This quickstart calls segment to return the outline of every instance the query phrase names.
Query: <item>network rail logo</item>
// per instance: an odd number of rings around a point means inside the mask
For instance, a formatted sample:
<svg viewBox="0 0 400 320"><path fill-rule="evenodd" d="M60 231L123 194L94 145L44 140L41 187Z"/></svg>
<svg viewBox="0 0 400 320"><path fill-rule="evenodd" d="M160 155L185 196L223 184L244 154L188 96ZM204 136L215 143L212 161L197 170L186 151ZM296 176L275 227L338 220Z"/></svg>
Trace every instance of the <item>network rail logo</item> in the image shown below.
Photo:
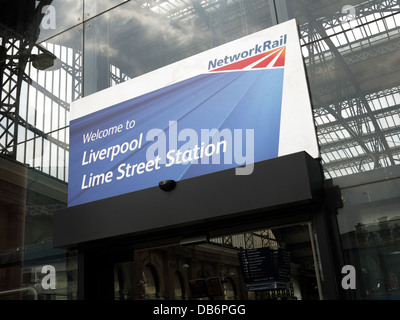
<svg viewBox="0 0 400 320"><path fill-rule="evenodd" d="M287 33L278 39L273 41L269 39L261 44L257 44L253 47L247 50L242 51L229 56L227 55L223 58L215 58L214 60L210 60L208 64L208 69L210 72L221 71L228 71L271 68L284 67L285 65L285 55L286 51Z"/></svg>

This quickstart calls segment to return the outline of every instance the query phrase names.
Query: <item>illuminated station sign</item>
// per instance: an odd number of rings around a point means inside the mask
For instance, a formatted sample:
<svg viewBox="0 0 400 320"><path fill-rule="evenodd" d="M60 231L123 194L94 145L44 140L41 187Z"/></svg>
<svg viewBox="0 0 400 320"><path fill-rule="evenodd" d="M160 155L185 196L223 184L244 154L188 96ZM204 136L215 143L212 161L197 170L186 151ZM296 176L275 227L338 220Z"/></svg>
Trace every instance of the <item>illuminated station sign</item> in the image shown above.
<svg viewBox="0 0 400 320"><path fill-rule="evenodd" d="M238 176L257 173L257 162L303 151L315 158L319 155L296 23L291 20L188 58L73 102L71 106L68 202L69 207L157 186L162 180L173 180L178 181L233 168Z"/></svg>

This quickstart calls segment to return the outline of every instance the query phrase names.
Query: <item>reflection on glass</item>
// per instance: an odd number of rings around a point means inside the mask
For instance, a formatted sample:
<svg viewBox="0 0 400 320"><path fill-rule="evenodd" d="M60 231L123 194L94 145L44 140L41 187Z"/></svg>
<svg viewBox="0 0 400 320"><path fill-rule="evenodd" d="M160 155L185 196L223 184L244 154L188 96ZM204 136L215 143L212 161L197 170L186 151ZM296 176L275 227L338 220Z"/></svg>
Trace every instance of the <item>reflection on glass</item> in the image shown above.
<svg viewBox="0 0 400 320"><path fill-rule="evenodd" d="M143 277L142 281L143 281L144 294L144 298L149 299L159 298L158 283L158 279L154 269L152 266L149 265L144 268L142 275Z"/></svg>
<svg viewBox="0 0 400 320"><path fill-rule="evenodd" d="M397 62L400 58L399 43L400 37L400 5L396 2L376 1L354 3L351 8L354 12L350 20L346 18L350 11L343 10L341 3L333 2L327 5L325 1L287 1L288 17L296 17L300 22L299 27L312 98L315 120L325 174L328 179L400 164L400 120L397 116L400 100L399 89L400 69Z"/></svg>
<svg viewBox="0 0 400 320"><path fill-rule="evenodd" d="M345 206L339 211L338 222L344 255L346 264L354 265L356 272L356 289L351 291L353 299L400 299L400 290L398 283L400 276L399 268L400 264L400 215L398 210L400 203L398 192L400 185L400 166L392 166L389 172L384 168L375 171L373 175L366 173L353 175L353 179L346 177L338 179L343 185L342 194ZM361 182L373 180L375 181L366 184Z"/></svg>
<svg viewBox="0 0 400 320"><path fill-rule="evenodd" d="M321 298L320 292L321 284L318 276L320 272L318 259L310 239L309 223L267 229L250 230L237 234L230 234L220 237L212 237L208 243L164 246L153 249L134 250L133 255L134 266L130 262L126 262L126 270L132 270L136 275L133 281L127 276L129 272L118 274L118 283L115 287L116 291L124 288L127 299L221 300L258 300L269 299L273 300L298 299L312 300ZM117 293L115 298L120 299Z"/></svg>
<svg viewBox="0 0 400 320"><path fill-rule="evenodd" d="M340 32L344 28L354 27L380 18L384 16L388 16L399 11L399 5L396 1L374 0L365 1L363 0L355 0L347 3L342 1L306 0L301 1L295 0L286 0L284 5L277 5L277 13L280 23L284 18L289 19L296 18L301 26L311 26L315 23L323 23L325 28L330 29L336 33Z"/></svg>
<svg viewBox="0 0 400 320"><path fill-rule="evenodd" d="M269 1L255 1L224 1L220 2L210 1L197 2L169 1L148 2L142 1L130 1L121 5L90 20L85 25L85 95L90 94L161 67L227 42L265 28L272 25Z"/></svg>
<svg viewBox="0 0 400 320"><path fill-rule="evenodd" d="M177 300L185 300L185 293L184 280L182 275L180 272L176 271L174 275L174 280L175 294L174 299Z"/></svg>
<svg viewBox="0 0 400 320"><path fill-rule="evenodd" d="M237 300L237 294L235 284L233 279L229 277L228 276L224 282L224 290L225 300Z"/></svg>
<svg viewBox="0 0 400 320"><path fill-rule="evenodd" d="M17 160L64 181L68 180L67 164L69 139L68 135L69 117L69 103L81 97L82 85L82 42L81 33L74 29L72 29L32 49L32 54L35 55L44 51L53 54L56 58L52 67L40 70L27 63L25 72L29 76L22 83L23 93L20 98L20 115L28 124L19 127Z"/></svg>
<svg viewBox="0 0 400 320"><path fill-rule="evenodd" d="M65 251L52 248L53 213L66 206L68 167L68 149L69 103L81 96L82 84L82 34L73 28L54 36L45 42L37 43L28 50L21 40L19 34L2 30L1 43L3 52L15 58L7 60L1 73L2 83L13 84L3 87L2 102L12 103L13 108L6 118L13 112L18 112L18 117L14 118L16 130L7 132L7 139L16 133L16 154L11 154L18 161L9 161L1 156L0 171L0 184L2 188L0 203L0 241L3 245L0 249L0 291L25 287L34 289L39 299L59 299L76 298L76 277L72 276L77 267L73 265L74 259ZM40 268L46 265L55 266L57 273L57 290L45 291L42 286L43 275ZM63 21L60 14L59 28L67 28ZM70 1L64 1L70 5L68 12L72 12L74 7ZM14 178L8 182L5 178L10 172ZM53 5L63 7L58 1L54 1ZM22 60L27 58L26 63L17 63ZM5 267L10 264L14 266L9 269ZM65 14L65 20L70 16ZM36 29L29 29L34 33Z"/></svg>
<svg viewBox="0 0 400 320"><path fill-rule="evenodd" d="M129 1L127 0L104 0L100 1L92 0L84 0L84 12L83 17L86 21L87 20L112 8L124 2Z"/></svg>
<svg viewBox="0 0 400 320"><path fill-rule="evenodd" d="M72 27L82 23L83 19L82 15L83 13L83 0L55 0L49 1L50 5L44 5L44 1L38 2L38 5L34 14L39 18L38 27L37 42L41 42ZM41 12L41 20L39 15Z"/></svg>

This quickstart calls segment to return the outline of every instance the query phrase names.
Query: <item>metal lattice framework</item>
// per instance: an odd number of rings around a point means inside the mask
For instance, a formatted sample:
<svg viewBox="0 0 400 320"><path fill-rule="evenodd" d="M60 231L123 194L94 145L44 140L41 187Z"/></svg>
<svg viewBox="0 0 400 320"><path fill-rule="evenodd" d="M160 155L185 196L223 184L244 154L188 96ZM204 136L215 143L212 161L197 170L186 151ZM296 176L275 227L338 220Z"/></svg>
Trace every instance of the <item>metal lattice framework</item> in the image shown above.
<svg viewBox="0 0 400 320"><path fill-rule="evenodd" d="M25 39L2 25L1 44L1 48L2 54L0 67L1 81L0 104L0 127L2 131L0 134L0 153L16 158L16 147L18 136L18 124L25 126L29 126L19 115L19 100L22 80L25 76L24 70L28 60L28 55L33 48ZM11 57L17 57L16 61ZM6 59L7 56L11 58Z"/></svg>
<svg viewBox="0 0 400 320"><path fill-rule="evenodd" d="M400 4L393 0L371 1L348 1L354 4L356 15L352 21L344 21L340 3L330 0L318 1L300 0L286 2L289 16L299 17L301 42L310 84L315 122L326 177L336 177L369 170L396 165L400 163L399 149L400 145L400 122L397 111L399 106L399 79L400 71L396 63L396 56L400 49ZM168 1L134 1L143 9L168 19L177 27L191 22L200 30L209 30L213 46L260 28L263 23L259 18L258 12L265 12L266 1L220 1L170 0ZM370 67L391 59L394 61L393 67L378 74L369 74ZM197 53L199 49L188 46L185 51L180 51L181 58Z"/></svg>
<svg viewBox="0 0 400 320"><path fill-rule="evenodd" d="M280 245L275 237L274 233L270 230L265 229L261 230L233 235L226 236L215 238L210 239L211 243L219 245L226 247L237 249L250 249L268 247L273 249L277 249Z"/></svg>
<svg viewBox="0 0 400 320"><path fill-rule="evenodd" d="M41 0L30 14L31 24L23 32L14 30L0 23L0 45L1 50L0 77L1 84L0 101L0 154L4 155L35 167L44 171L44 167L48 167L47 172L63 180L67 180L66 165L67 153L69 148L67 134L58 132L66 128L69 109L69 102L81 96L81 76L82 54L70 48L63 48L59 46L36 43L40 22L44 14L42 8L52 2L51 0ZM59 71L38 71L33 67L32 58L43 53L58 56ZM67 91L71 93L69 98L63 95L60 88L62 81L69 83ZM32 160L38 154L46 153L45 147L49 149L47 160L39 159ZM62 169L50 170L50 166L60 166L55 162L63 162ZM50 159L60 158L60 153L64 153L60 161L55 161ZM70 77L71 80L64 80L60 78ZM18 148L22 146L24 151L19 152ZM30 105L35 99L36 105Z"/></svg>
<svg viewBox="0 0 400 320"><path fill-rule="evenodd" d="M391 0L355 2L356 16L351 22L343 22L343 15L336 1L329 0L317 1L293 0L286 1L290 16L300 17L300 37L310 85L314 115L324 171L327 177L337 177L368 170L400 164L400 65L398 55L400 51L400 1ZM42 8L52 1L41 0L32 14L35 18L29 34L21 34L0 24L0 154L10 157L44 170L44 160L30 162L27 149L32 148L31 155L43 153L46 143L54 146L64 154L63 161L67 162L68 140L66 133L60 134L59 130L68 127L67 121L53 125L45 129L44 122L52 122L52 117L43 111L43 119L41 124L25 110L34 107L27 101L22 101L21 94L24 89L31 96L44 96L48 100L40 106L44 111L46 103L51 105L53 112L66 118L69 111L69 102L82 96L82 52L49 44L46 48L61 59L60 73L53 75L53 80L42 79L30 66L30 56L39 52L44 48L36 45L38 23L43 17ZM201 40L205 43L184 44L179 51L164 52L166 56L165 63L184 58L209 48L265 28L265 13L272 1L256 0L162 0L156 1L132 0L141 11L170 23L170 27L180 28L191 24L210 35ZM277 241L264 230L219 238L212 240L225 246L248 249L262 246L277 245ZM109 63L109 84L114 85L125 81L134 76L124 69L122 65ZM63 96L54 87L54 80L57 76L69 83L69 97ZM157 45L156 41L151 41L131 55L139 57L150 52ZM68 174L48 171L55 176L66 181ZM18 146L26 145L23 156L18 156ZM138 28L130 32L134 37L144 30ZM49 152L50 161L55 156L53 152Z"/></svg>
<svg viewBox="0 0 400 320"><path fill-rule="evenodd" d="M299 17L301 42L311 90L315 123L319 141L323 166L327 177L335 177L400 164L400 120L398 111L400 106L400 69L397 56L400 49L400 5L398 1L390 0L358 2L353 0L356 16L351 22L343 22L343 15L336 1L299 1L286 1L289 16ZM16 159L17 145L40 137L68 153L68 139L53 132L60 129L56 126L46 130L20 111L20 95L23 86L42 94L54 105L68 113L70 101L80 97L82 89L82 53L73 50L67 54L74 59L63 59L61 68L72 84L71 98L62 97L48 88L47 84L27 73L29 54L41 49L34 46L35 35L20 35L2 26L1 40L2 56L18 56L18 59L0 59L2 89L0 99L0 152ZM191 23L199 30L206 30L211 37L198 39L205 43L186 43L180 49L178 58L175 51L165 52L165 62L186 57L208 48L264 28L266 10L272 10L269 2L261 0L168 0L152 1L136 0L130 2L135 8L163 21L170 21L170 27L180 28ZM124 66L115 61L109 65L109 85L117 84L137 75L124 70ZM150 49L158 44L149 42L141 48L131 48L138 57L145 52L158 51ZM40 8L51 2L42 0L36 9L37 21L41 19ZM371 73L369 68L380 64L384 67ZM134 33L142 32L139 27Z"/></svg>
<svg viewBox="0 0 400 320"><path fill-rule="evenodd" d="M400 49L400 35L399 31L400 17L400 7L398 1L382 1L378 3L365 2L355 6L356 16L353 21L344 23L342 13L338 12L332 16L319 18L312 16L312 11L303 12L309 22L300 26L305 59L310 77L315 119L325 173L330 178L398 164L400 159L400 120L398 114L400 100L398 76L400 70L394 66L387 72L380 74L367 74L368 64L373 65L383 59L395 59L395 55Z"/></svg>

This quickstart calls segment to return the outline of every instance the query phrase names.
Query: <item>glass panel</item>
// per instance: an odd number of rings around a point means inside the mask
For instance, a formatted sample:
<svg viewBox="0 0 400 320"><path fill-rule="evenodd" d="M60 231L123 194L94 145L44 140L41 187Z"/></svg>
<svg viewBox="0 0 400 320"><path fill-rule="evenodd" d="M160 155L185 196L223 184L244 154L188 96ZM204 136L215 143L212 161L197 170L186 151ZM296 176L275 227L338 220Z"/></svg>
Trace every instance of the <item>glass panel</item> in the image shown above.
<svg viewBox="0 0 400 320"><path fill-rule="evenodd" d="M38 42L41 42L72 27L82 23L83 19L83 0L52 0L50 5L43 6L44 1L40 2L36 1L39 5L35 8L35 13L38 17L41 12L42 17L38 21L38 34L34 35ZM31 28L33 31L35 28Z"/></svg>
<svg viewBox="0 0 400 320"><path fill-rule="evenodd" d="M202 243L186 241L184 245L158 247L154 249L135 250L133 254L133 263L128 261L124 263L125 270L119 265L116 271L116 292L115 299L152 299L157 298L173 300L273 300L312 300L322 298L321 289L323 284L319 276L320 272L317 259L317 251L310 241L310 223L251 231L212 238L207 242ZM134 274L132 282L129 270Z"/></svg>
<svg viewBox="0 0 400 320"><path fill-rule="evenodd" d="M127 1L128 0L104 0L100 1L92 0L84 0L84 19L87 20L112 8Z"/></svg>
<svg viewBox="0 0 400 320"><path fill-rule="evenodd" d="M375 0L366 1L362 0L342 1L310 0L276 0L277 13L279 22L289 19L296 18L302 27L313 27L318 28L319 25L323 26L328 35L336 34L342 31L360 26L368 22L391 16L400 10L400 6L397 1ZM306 43L317 38L308 33L302 34L302 37ZM379 23L380 31L384 31L392 26ZM360 37L365 37L369 35L368 33L359 33Z"/></svg>
<svg viewBox="0 0 400 320"><path fill-rule="evenodd" d="M184 279L179 271L176 271L174 275L174 284L175 292L174 299L177 300L185 300Z"/></svg>
<svg viewBox="0 0 400 320"><path fill-rule="evenodd" d="M46 68L37 68L29 63L26 68L26 73L29 77L29 82L22 82L27 86L25 97L19 101L23 105L21 110L29 110L20 115L26 121L27 135L23 134L19 139L21 143L38 136L34 141L30 140L25 151L27 155L25 162L57 178L66 180L65 169L67 163L68 141L66 130L68 125L69 103L81 97L82 83L81 79L82 59L82 32L72 29L36 46L31 53L37 55L44 54L52 59L53 65Z"/></svg>
<svg viewBox="0 0 400 320"><path fill-rule="evenodd" d="M144 294L142 298L149 299L159 298L158 283L157 284L158 278L155 269L151 266L146 266L143 271L142 276Z"/></svg>
<svg viewBox="0 0 400 320"><path fill-rule="evenodd" d="M237 291L235 283L233 279L234 278L229 277L228 276L224 282L224 286L223 284L224 290L225 300L237 300Z"/></svg>
<svg viewBox="0 0 400 320"><path fill-rule="evenodd" d="M138 0L125 3L88 21L85 25L85 95L90 94L182 59L232 40L265 28L273 24L270 11L270 1L266 0L236 1L231 0L218 2L212 1L163 1L151 2Z"/></svg>
<svg viewBox="0 0 400 320"><path fill-rule="evenodd" d="M400 216L398 210L400 203L398 196L398 191L400 187L400 178L393 178L400 175L400 167L392 167L390 174L392 176L391 180L386 180L388 174L381 169L376 172L380 177L377 182L353 187L345 187L341 190L345 205L339 212L338 219L342 242L346 263L355 267L356 273L356 290L351 290L352 298L359 299L400 299L400 289L399 285L400 275ZM367 179L372 179L362 174L356 176L356 183L360 178ZM343 183L349 182L345 180Z"/></svg>
<svg viewBox="0 0 400 320"><path fill-rule="evenodd" d="M0 220L0 292L13 289L20 288L22 283L22 250L24 243L24 227L25 207L26 183L27 169L22 165L18 165L13 162L1 157L0 162ZM6 299L13 297L4 297Z"/></svg>
<svg viewBox="0 0 400 320"><path fill-rule="evenodd" d="M361 15L351 27L343 27L337 16L322 17L304 22L300 26L303 44L303 54L306 64L314 111L314 116L326 178L333 178L395 165L400 163L400 120L398 116L400 91L400 70L394 62L400 59L400 14L394 14L390 6L381 8L379 17L375 17L376 5L368 1L369 7L364 6ZM296 6L293 0L292 9ZM377 18L381 20L370 20Z"/></svg>
<svg viewBox="0 0 400 320"><path fill-rule="evenodd" d="M22 61L29 54L29 60L25 64L8 62L2 66L2 82L14 85L3 88L2 102L19 103L20 108L16 158L22 162L21 164L0 157L0 238L0 292L28 287L35 291L38 299L59 299L76 298L76 282L74 260L66 250L52 249L53 212L66 207L67 185L63 180L67 178L68 140L68 116L70 103L81 96L82 56L82 33L75 29L71 29L28 49L17 33L1 33L1 43L9 55L14 55L13 62ZM56 289L49 288L43 281L45 274L42 269L46 264L55 268L57 283ZM16 291L19 299L32 299L30 292ZM22 66L25 73L16 72ZM19 87L23 88L18 98Z"/></svg>
<svg viewBox="0 0 400 320"><path fill-rule="evenodd" d="M1 189L0 208L0 299L66 299L68 294L76 292L76 277L71 276L76 270L73 257L64 250L52 248L52 217L54 211L65 207L67 185L57 180L52 179L35 169L0 158L0 185ZM46 265L50 265L55 268L57 285L55 289L46 287L44 278L47 273L41 268ZM16 290L9 294L3 291Z"/></svg>
<svg viewBox="0 0 400 320"><path fill-rule="evenodd" d="M400 158L400 120L398 116L400 105L400 69L397 62L400 58L400 6L398 2L388 1L352 1L352 6L345 6L347 2L307 1L288 0L278 15L283 18L286 9L287 18L296 17L300 24L301 43L306 64L323 167L326 178L334 178L334 183L341 187L345 206L339 211L338 220L346 263L355 267L357 277L356 290L348 290L350 297L357 299L399 299L397 268L400 264L397 230L399 219L396 208L400 203L398 192L398 182Z"/></svg>

